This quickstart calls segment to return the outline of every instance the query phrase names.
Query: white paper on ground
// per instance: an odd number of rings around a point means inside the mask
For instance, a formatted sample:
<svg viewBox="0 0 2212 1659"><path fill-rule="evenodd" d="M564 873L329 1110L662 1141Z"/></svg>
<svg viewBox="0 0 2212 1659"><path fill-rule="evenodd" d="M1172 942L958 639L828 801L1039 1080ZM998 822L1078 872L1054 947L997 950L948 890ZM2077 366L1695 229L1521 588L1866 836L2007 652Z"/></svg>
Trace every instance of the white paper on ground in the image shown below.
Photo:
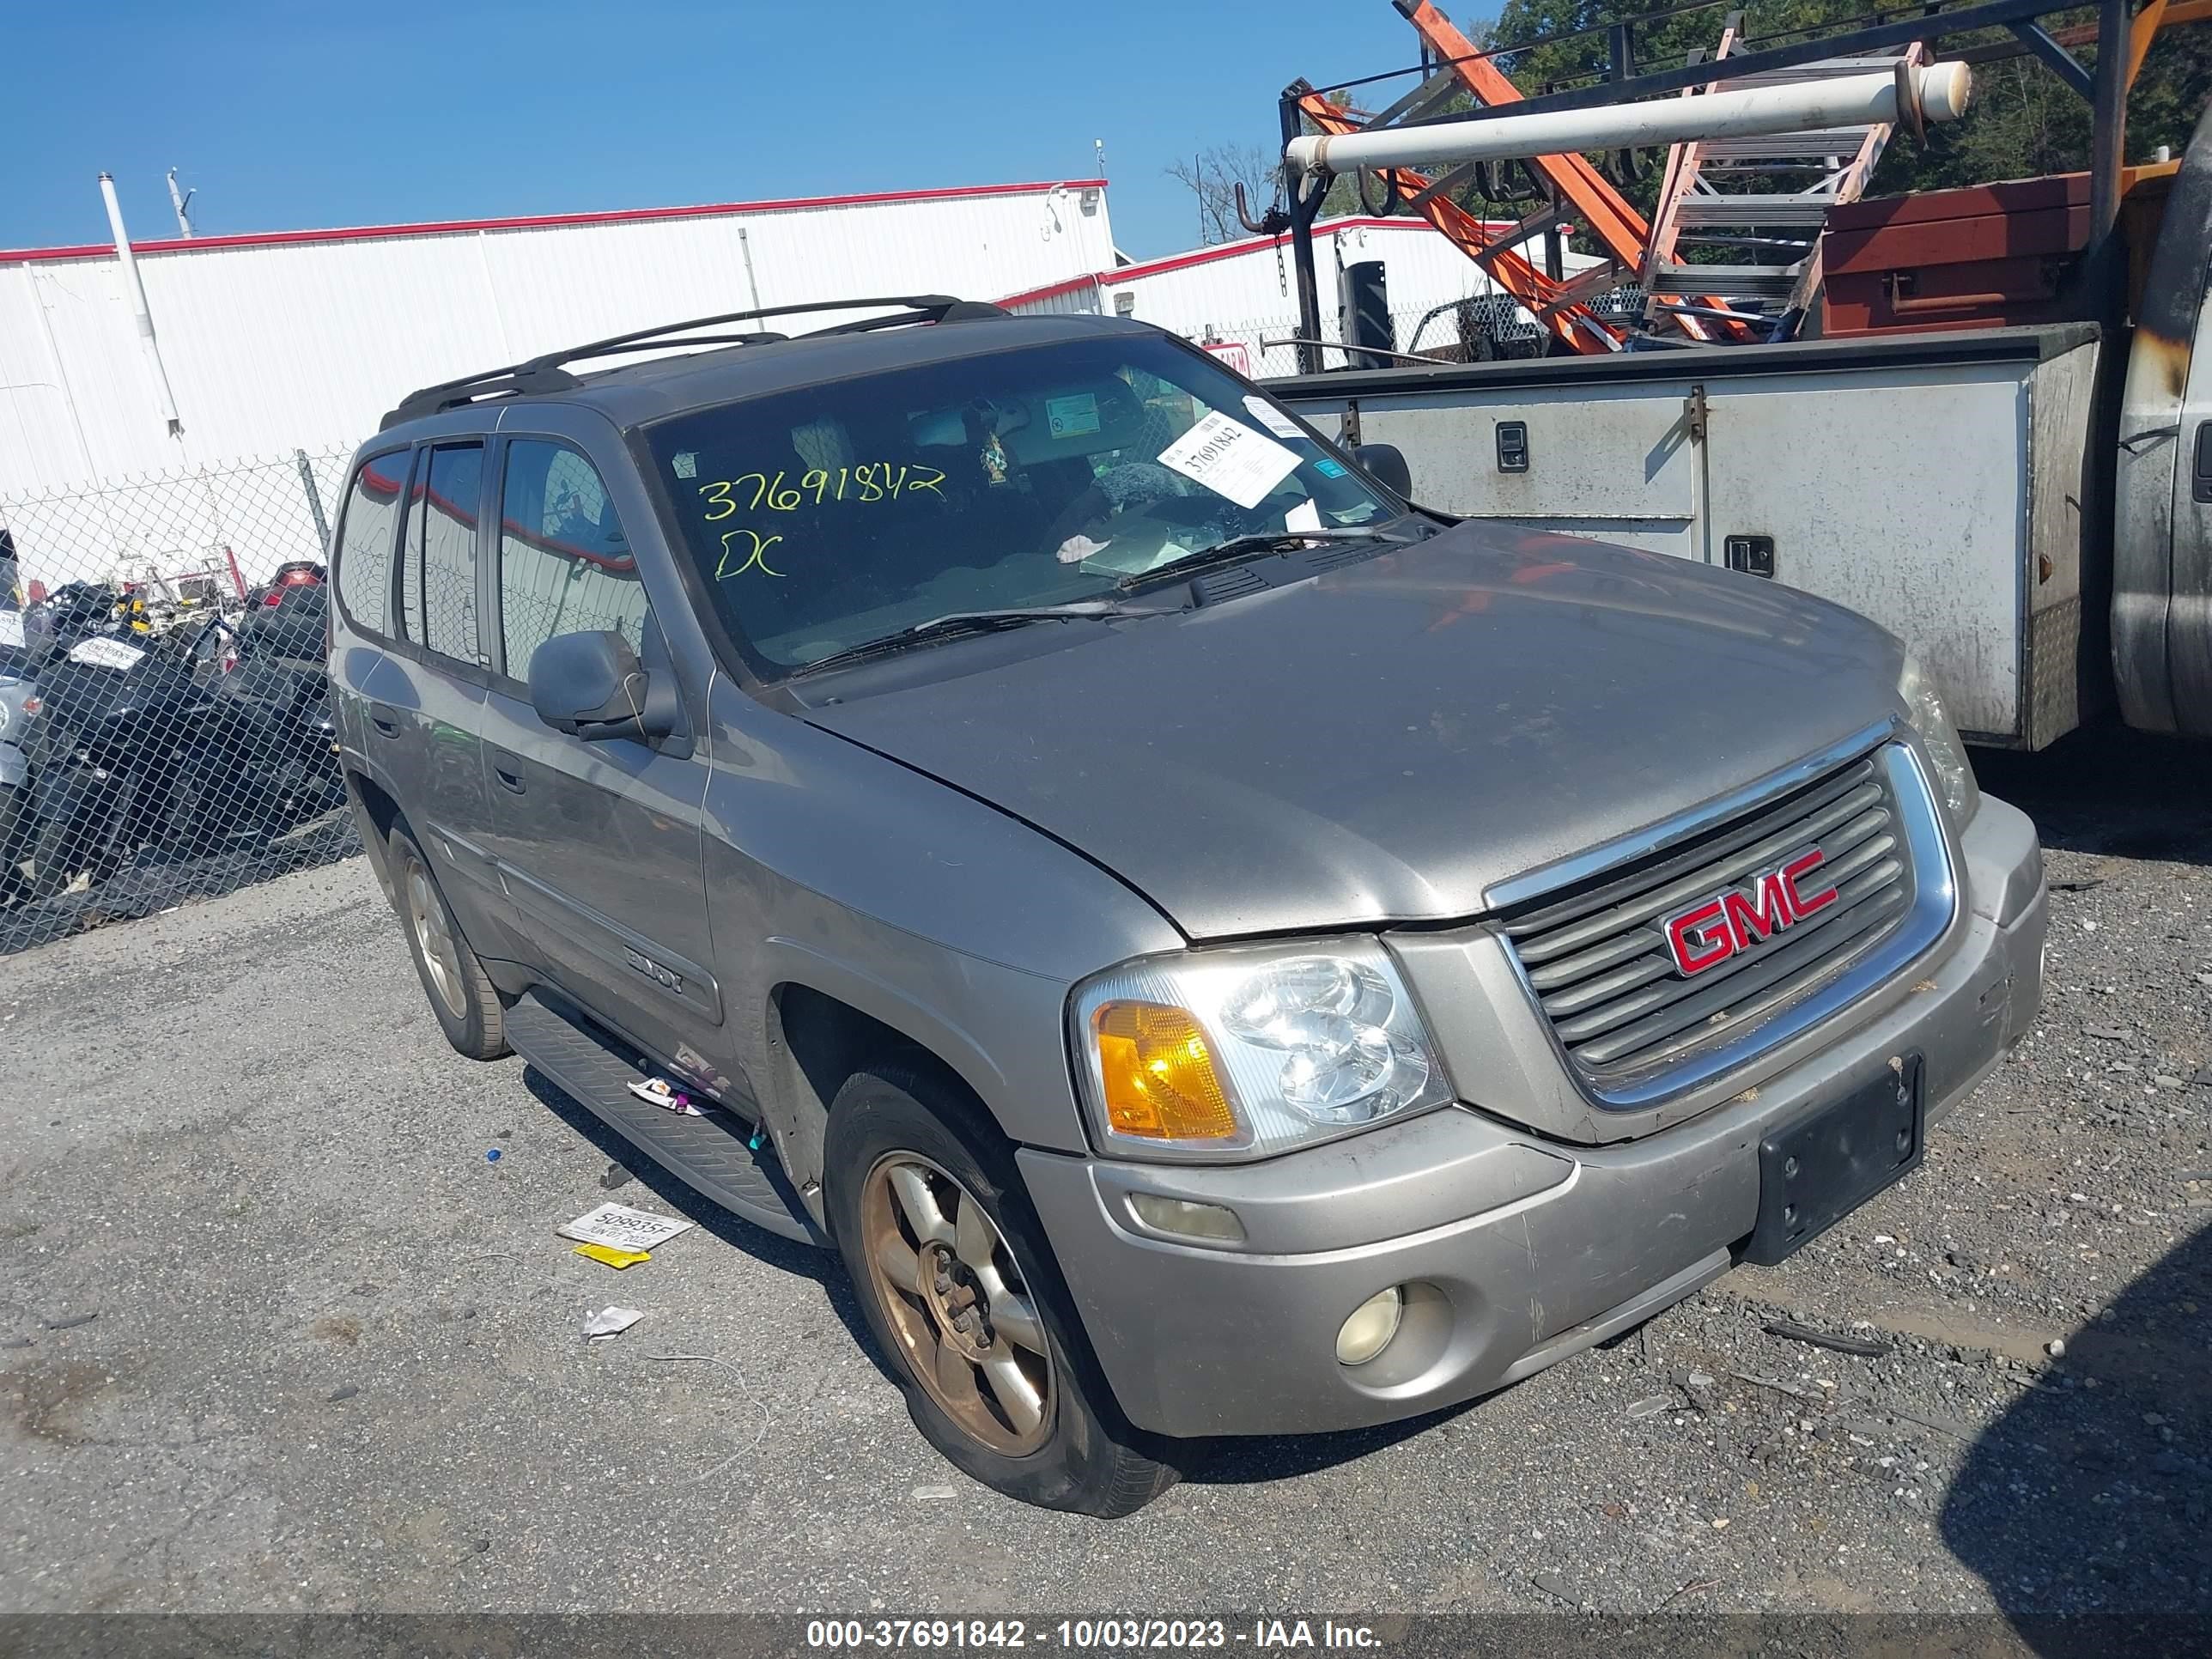
<svg viewBox="0 0 2212 1659"><path fill-rule="evenodd" d="M1290 439L1303 437L1304 434L1289 416L1258 394L1247 394L1243 400L1247 410L1269 433L1278 437Z"/></svg>
<svg viewBox="0 0 2212 1659"><path fill-rule="evenodd" d="M650 1250L696 1224L690 1220L651 1213L609 1202L556 1230L558 1236L579 1242L596 1243L625 1250Z"/></svg>
<svg viewBox="0 0 2212 1659"><path fill-rule="evenodd" d="M1285 529L1291 532L1318 531L1322 528L1317 504L1309 499L1291 508L1285 515Z"/></svg>
<svg viewBox="0 0 2212 1659"><path fill-rule="evenodd" d="M1255 507L1299 464L1295 453L1271 438L1216 410L1208 414L1157 457L1159 462L1246 509Z"/></svg>
<svg viewBox="0 0 2212 1659"><path fill-rule="evenodd" d="M622 1334L645 1316L642 1311L611 1305L592 1316L584 1329L584 1334L590 1339L610 1337Z"/></svg>
<svg viewBox="0 0 2212 1659"><path fill-rule="evenodd" d="M127 671L134 667L146 654L143 649L112 637L95 636L81 641L70 651L68 659L76 662Z"/></svg>

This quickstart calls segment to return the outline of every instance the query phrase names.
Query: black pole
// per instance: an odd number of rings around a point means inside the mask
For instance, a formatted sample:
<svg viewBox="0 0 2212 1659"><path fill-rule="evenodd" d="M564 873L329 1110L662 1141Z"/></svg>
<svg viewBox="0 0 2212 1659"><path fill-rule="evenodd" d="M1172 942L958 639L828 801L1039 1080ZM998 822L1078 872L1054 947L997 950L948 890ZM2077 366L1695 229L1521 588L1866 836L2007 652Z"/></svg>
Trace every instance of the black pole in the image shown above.
<svg viewBox="0 0 2212 1659"><path fill-rule="evenodd" d="M1312 228L1327 191L1327 174L1304 174L1290 167L1286 160L1282 163L1290 221L1299 319L1298 333L1303 342L1319 341L1322 332ZM1300 82L1285 90L1279 105L1282 141L1285 153L1291 142L1301 135L1303 126L1299 100L1306 89ZM1299 374L1316 374L1322 368L1320 347L1301 343L1297 348Z"/></svg>
<svg viewBox="0 0 2212 1659"><path fill-rule="evenodd" d="M2093 266L2100 262L2117 222L2119 202L2119 174L2124 151L2128 68L2131 52L2130 0L2100 0L2097 55L2094 73L2093 135L2090 238L2085 258Z"/></svg>
<svg viewBox="0 0 2212 1659"><path fill-rule="evenodd" d="M1634 66L1627 23L1624 21L1613 24L1609 31L1609 79L1616 82L1626 81L1634 76ZM1636 152L1632 148L1615 152L1619 179L1625 183L1635 176Z"/></svg>

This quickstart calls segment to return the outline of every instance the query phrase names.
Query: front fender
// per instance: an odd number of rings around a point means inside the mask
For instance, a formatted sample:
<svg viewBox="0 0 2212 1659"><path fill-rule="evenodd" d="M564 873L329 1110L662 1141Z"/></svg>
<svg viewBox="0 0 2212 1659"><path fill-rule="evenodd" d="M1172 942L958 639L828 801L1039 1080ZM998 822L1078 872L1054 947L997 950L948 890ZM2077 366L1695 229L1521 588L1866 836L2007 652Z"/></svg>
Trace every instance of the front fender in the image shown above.
<svg viewBox="0 0 2212 1659"><path fill-rule="evenodd" d="M1086 1143L1064 1052L1063 1014L1070 982L970 957L905 933L882 929L863 955L788 936L771 937L760 950L763 1049L770 1060L763 1103L799 1162L812 1167L792 1172L802 1185L818 1176L821 1126L804 1082L796 1076L781 1026L779 998L792 987L804 987L854 1009L927 1049L962 1079L1015 1142L1079 1154Z"/></svg>

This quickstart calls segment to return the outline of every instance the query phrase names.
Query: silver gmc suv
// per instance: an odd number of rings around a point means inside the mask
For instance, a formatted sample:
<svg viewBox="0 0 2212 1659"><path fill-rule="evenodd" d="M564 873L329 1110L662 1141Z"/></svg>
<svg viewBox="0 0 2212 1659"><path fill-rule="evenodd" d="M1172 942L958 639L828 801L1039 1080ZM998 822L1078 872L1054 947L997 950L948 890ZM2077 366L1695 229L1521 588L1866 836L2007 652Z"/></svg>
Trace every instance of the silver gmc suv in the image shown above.
<svg viewBox="0 0 2212 1659"><path fill-rule="evenodd" d="M1920 1162L1928 1126L1997 1064L2037 1012L2046 901L2033 826L1978 787L1935 685L1882 629L1790 589L1652 554L1455 521L1410 505L1394 451L1344 452L1197 349L1133 322L1038 316L932 296L854 304L855 319L791 337L769 325L823 305L718 318L585 346L411 394L356 459L336 541L331 678L351 801L439 1021L463 1054L521 1056L699 1193L768 1230L838 1250L921 1431L961 1469L1027 1502L1108 1516L1136 1509L1170 1482L1182 1440L1372 1425L1492 1391L1651 1316L1741 1261L1777 1261Z"/></svg>

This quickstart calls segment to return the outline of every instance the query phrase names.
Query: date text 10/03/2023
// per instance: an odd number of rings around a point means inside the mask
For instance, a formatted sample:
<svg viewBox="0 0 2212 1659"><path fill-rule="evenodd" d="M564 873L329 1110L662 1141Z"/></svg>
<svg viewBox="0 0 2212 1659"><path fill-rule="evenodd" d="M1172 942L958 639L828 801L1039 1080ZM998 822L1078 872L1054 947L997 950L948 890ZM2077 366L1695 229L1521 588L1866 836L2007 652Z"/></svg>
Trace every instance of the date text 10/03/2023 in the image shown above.
<svg viewBox="0 0 2212 1659"><path fill-rule="evenodd" d="M764 506L773 512L793 513L808 505L818 507L831 501L865 503L897 500L903 495L931 494L942 500L945 472L933 467L883 460L805 471L796 484L787 483L787 471L754 471L698 485L698 492L706 503L702 515L710 525L735 515L741 508L738 495L749 481L755 487L741 510L756 511ZM722 554L714 574L720 580L757 569L774 578L784 574L769 563L768 550L784 538L742 526L720 534Z"/></svg>
<svg viewBox="0 0 2212 1659"><path fill-rule="evenodd" d="M1079 1650L1227 1649L1238 1646L1262 1650L1329 1649L1375 1651L1383 1644L1369 1626L1298 1619L1261 1618L1239 1624L1219 1619L1112 1618L1109 1616L1034 1623L1022 1619L857 1619L809 1620L805 1644L812 1649L989 1649L1058 1648Z"/></svg>

